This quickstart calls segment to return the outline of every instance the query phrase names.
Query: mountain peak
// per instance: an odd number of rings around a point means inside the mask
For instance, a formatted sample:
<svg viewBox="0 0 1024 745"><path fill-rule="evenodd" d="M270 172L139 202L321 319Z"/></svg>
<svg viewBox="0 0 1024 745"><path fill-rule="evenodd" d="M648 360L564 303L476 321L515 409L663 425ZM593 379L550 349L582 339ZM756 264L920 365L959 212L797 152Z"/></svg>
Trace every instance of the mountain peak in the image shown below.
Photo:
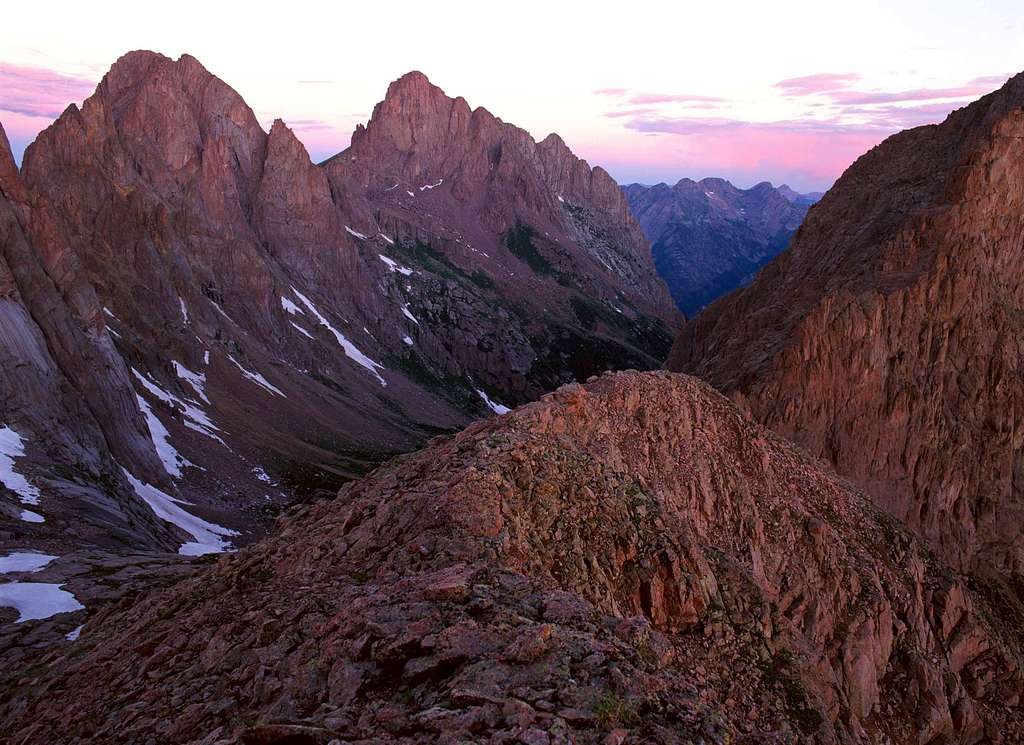
<svg viewBox="0 0 1024 745"><path fill-rule="evenodd" d="M388 88L383 103L386 104L395 100L401 101L412 100L417 100L421 101L433 98L438 99L442 98L447 99L448 97L442 89L432 83L424 73L416 70L406 73L392 82Z"/></svg>
<svg viewBox="0 0 1024 745"><path fill-rule="evenodd" d="M391 83L391 86L411 86L427 84L432 85L427 75L419 70L411 70L398 78Z"/></svg>

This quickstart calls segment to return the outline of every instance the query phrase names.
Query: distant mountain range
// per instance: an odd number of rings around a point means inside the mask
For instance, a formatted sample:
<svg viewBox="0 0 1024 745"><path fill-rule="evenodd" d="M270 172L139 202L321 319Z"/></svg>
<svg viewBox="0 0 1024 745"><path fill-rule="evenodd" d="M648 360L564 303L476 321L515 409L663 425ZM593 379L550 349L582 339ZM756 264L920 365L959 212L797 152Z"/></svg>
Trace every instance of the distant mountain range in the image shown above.
<svg viewBox="0 0 1024 745"><path fill-rule="evenodd" d="M623 188L632 210L650 242L657 271L666 282L677 305L686 315L692 316L720 296L750 282L756 272L785 248L810 206L821 197L820 193L799 194L785 184L777 188L764 181L745 191L722 179L707 178L700 181L682 179L673 186L631 184Z"/></svg>

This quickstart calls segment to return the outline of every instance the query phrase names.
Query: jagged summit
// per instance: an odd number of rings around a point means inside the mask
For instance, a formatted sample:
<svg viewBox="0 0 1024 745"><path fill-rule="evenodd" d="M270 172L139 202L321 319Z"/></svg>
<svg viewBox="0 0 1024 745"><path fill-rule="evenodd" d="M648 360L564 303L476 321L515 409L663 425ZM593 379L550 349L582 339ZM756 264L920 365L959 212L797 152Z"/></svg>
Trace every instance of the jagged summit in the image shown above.
<svg viewBox="0 0 1024 745"><path fill-rule="evenodd" d="M161 472L146 478L169 499L185 499L207 520L249 541L291 495L330 492L385 458L508 406L531 400L558 385L612 368L655 368L666 355L679 322L623 199L611 199L601 176L566 151L546 152L521 131L446 95L418 73L397 80L350 148L322 167L313 165L304 146L281 119L265 132L242 97L193 58L138 51L120 57L81 108L69 109L27 148L22 175L28 193L51 210L53 232L77 259L76 277L99 297L91 316L94 330L128 370L131 395L119 415L138 418L144 445L161 453Z"/></svg>

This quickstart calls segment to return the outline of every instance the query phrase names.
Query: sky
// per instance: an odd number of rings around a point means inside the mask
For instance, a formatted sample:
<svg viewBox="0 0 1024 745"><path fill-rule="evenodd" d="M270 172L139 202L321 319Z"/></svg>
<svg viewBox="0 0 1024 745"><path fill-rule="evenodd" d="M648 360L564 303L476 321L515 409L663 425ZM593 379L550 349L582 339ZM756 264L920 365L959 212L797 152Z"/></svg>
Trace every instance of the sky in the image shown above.
<svg viewBox="0 0 1024 745"><path fill-rule="evenodd" d="M134 49L152 49L174 58L188 52L242 94L266 128L278 116L291 126L317 162L345 148L356 124L365 123L391 81L416 68L447 92L528 130L537 139L557 131L577 155L608 170L619 182L672 183L681 178L726 177L743 188L764 180L806 191L826 189L855 158L896 130L941 121L949 112L994 89L1024 67L1024 17L1016 0L959 0L720 2L534 2L336 2L242 3L183 0L160 5L132 2L9 3L0 30L0 117L16 155L71 102L80 104L119 55Z"/></svg>

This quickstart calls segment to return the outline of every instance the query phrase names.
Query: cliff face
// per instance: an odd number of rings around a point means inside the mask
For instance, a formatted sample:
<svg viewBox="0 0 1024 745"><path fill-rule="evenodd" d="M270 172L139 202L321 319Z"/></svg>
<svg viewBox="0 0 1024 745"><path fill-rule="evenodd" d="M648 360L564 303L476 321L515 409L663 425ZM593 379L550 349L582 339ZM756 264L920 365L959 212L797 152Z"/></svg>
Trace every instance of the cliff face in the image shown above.
<svg viewBox="0 0 1024 745"><path fill-rule="evenodd" d="M785 248L813 201L813 196L797 194L787 187L774 188L770 183L763 182L747 190L739 189L724 179L708 178L697 182L684 178L673 186L631 184L623 189L632 210L650 241L657 270L667 283L678 307L688 315L695 315L715 299L750 282L756 272Z"/></svg>
<svg viewBox="0 0 1024 745"><path fill-rule="evenodd" d="M1017 76L996 92L953 114L943 123L896 134L858 160L809 214L787 251L765 268L750 286L718 301L684 328L669 359L669 368L699 375L747 406L757 419L823 457L866 489L885 509L932 542L952 564L967 571L1019 574L1024 564L1021 511L1022 493L1021 426L1024 289L1022 253L1024 182L1024 76Z"/></svg>
<svg viewBox="0 0 1024 745"><path fill-rule="evenodd" d="M73 653L55 649L36 672L26 674L2 711L14 743L46 742L58 728L66 743L129 741L311 743L371 738L413 743L488 737L501 742L623 742L788 742L797 737L820 743L1016 742L1020 737L1020 628L990 625L987 602L937 561L924 544L801 451L751 421L702 382L666 373L623 373L559 391L498 419L480 423L419 453L401 457L326 502L282 520L274 538L222 559L209 571L127 608L109 608L89 620Z"/></svg>
<svg viewBox="0 0 1024 745"><path fill-rule="evenodd" d="M284 501L284 492L328 490L394 452L412 449L430 436L610 367L653 368L668 350L678 318L647 254L647 244L608 175L576 159L556 136L535 144L526 133L445 96L416 73L394 83L366 129L356 133L352 148L320 168L280 120L265 134L241 96L187 55L176 61L148 52L133 52L120 58L81 109L70 107L26 152L23 174L30 191L52 207L54 234L74 248L107 313L107 322L141 396L177 454L167 470L181 488L243 529L258 521L252 501Z"/></svg>
<svg viewBox="0 0 1024 745"><path fill-rule="evenodd" d="M43 541L58 534L72 541L89 540L113 547L130 545L158 549L173 546L173 534L133 495L120 467L152 483L163 484L157 456L123 364L104 328L102 311L74 253L56 232L46 204L31 200L17 172L6 137L0 127L0 391L0 418L3 497L0 512L11 519L9 539Z"/></svg>

